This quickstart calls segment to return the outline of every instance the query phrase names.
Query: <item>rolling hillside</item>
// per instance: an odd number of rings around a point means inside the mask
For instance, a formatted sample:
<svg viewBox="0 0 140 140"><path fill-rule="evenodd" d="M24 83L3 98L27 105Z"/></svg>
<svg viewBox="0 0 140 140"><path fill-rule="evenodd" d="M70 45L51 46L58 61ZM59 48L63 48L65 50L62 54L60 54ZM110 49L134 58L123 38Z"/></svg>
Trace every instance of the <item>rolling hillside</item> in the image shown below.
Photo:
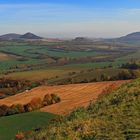
<svg viewBox="0 0 140 140"><path fill-rule="evenodd" d="M42 128L41 130L27 134L24 135L24 140L34 139L35 140L43 140L41 139L48 140L83 140L140 140L140 118L139 120L140 112L140 79L134 81L124 85L122 87L110 94L106 94L99 97L97 101L86 108L80 108L76 110L70 114L54 122L45 128Z"/></svg>
<svg viewBox="0 0 140 140"><path fill-rule="evenodd" d="M125 44L130 45L132 45L133 49L135 47L139 47L140 43L140 32L135 32L131 33L127 35L117 38L108 40L115 43L121 43L127 45Z"/></svg>

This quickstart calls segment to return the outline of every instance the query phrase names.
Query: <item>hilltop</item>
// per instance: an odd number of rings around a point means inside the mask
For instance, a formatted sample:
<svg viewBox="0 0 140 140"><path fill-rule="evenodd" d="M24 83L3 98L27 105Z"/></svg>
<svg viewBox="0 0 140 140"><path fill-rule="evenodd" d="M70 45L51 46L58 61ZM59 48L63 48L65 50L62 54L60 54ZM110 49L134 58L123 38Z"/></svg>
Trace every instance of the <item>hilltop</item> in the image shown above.
<svg viewBox="0 0 140 140"><path fill-rule="evenodd" d="M11 33L3 35L0 36L0 40L8 40L6 41L15 40L27 40L25 39L29 40L27 39L33 39L38 40L39 39L43 39L43 38L36 35L32 33L29 32L22 35L20 34Z"/></svg>
<svg viewBox="0 0 140 140"><path fill-rule="evenodd" d="M119 38L121 40L140 40L140 32L133 32L135 33L131 33L123 37Z"/></svg>
<svg viewBox="0 0 140 140"><path fill-rule="evenodd" d="M127 35L121 37L110 39L106 39L103 41L106 41L116 43L122 43L123 44L136 46L140 45L140 32L135 32L131 33Z"/></svg>
<svg viewBox="0 0 140 140"><path fill-rule="evenodd" d="M8 34L2 35L0 36L0 40L10 40L19 39L21 35L20 34L10 33Z"/></svg>
<svg viewBox="0 0 140 140"><path fill-rule="evenodd" d="M21 39L43 39L43 38L36 35L32 33L29 32L25 34L20 36Z"/></svg>
<svg viewBox="0 0 140 140"><path fill-rule="evenodd" d="M118 46L125 45L140 45L140 32L132 32L132 33L122 36L115 38L107 38L109 39L105 38L95 38L81 37L77 37L71 41L71 43L78 44L82 43L83 44L91 44L95 43L98 44L96 43L103 44L107 44L105 43L112 45L112 43L115 43L117 45L118 43Z"/></svg>

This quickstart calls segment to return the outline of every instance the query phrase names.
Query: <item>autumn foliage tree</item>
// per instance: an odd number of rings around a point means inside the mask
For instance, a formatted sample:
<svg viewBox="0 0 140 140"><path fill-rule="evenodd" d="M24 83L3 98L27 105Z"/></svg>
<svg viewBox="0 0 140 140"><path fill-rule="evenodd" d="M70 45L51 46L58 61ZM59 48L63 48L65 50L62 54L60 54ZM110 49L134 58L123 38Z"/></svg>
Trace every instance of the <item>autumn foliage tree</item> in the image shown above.
<svg viewBox="0 0 140 140"><path fill-rule="evenodd" d="M30 112L37 110L45 106L46 106L57 103L61 101L60 97L55 94L46 94L43 99L42 99L38 97L33 98L30 102L24 105L20 104L14 104L10 106L2 105L0 105L0 116L7 116L21 113Z"/></svg>

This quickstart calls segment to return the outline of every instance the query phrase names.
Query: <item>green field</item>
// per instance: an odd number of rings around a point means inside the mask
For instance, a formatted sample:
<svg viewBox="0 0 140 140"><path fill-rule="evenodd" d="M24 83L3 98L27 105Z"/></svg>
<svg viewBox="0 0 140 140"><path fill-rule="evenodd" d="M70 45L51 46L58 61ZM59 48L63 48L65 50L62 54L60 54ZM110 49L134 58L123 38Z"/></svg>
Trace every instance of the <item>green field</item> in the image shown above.
<svg viewBox="0 0 140 140"><path fill-rule="evenodd" d="M7 54L14 55L22 58L26 60L22 61L19 61L19 59L15 60L0 61L0 70L3 71L8 69L13 66L24 64L29 64L31 65L36 64L40 64L45 63L47 58L53 57L64 58L62 57L75 58L84 56L96 56L102 54L95 51L88 52L82 51L68 51L56 49L52 49L46 46L36 46L32 45L28 46L29 45L24 46L24 45L22 46L10 46L0 47L0 52ZM43 55L43 59L41 58Z"/></svg>
<svg viewBox="0 0 140 140"><path fill-rule="evenodd" d="M137 51L137 52L129 54L123 57L116 59L119 61L127 61L131 59L140 59L140 51Z"/></svg>
<svg viewBox="0 0 140 140"><path fill-rule="evenodd" d="M124 48L120 49L120 48L113 50L112 50L107 47L105 48L99 47L99 45L76 45L75 44L73 48L73 45L65 44L64 47L58 44L47 45L21 44L23 43L19 44L14 43L12 44L4 44L6 45L0 47L0 50L1 58L5 55L1 55L4 54L15 57L13 58L15 59L10 59L6 60L0 61L0 78L4 77L7 78L18 80L31 80L33 81L52 80L56 77L60 77L62 78L69 74L71 72L79 72L85 70L93 69L97 68L102 69L109 67L111 67L117 70L121 65L128 62L133 58L139 59L139 51L137 52L128 52L129 48L125 47L127 50L125 53ZM95 71L92 75L96 75ZM87 76L86 73L83 78ZM60 47L61 48L57 48L57 45Z"/></svg>
<svg viewBox="0 0 140 140"><path fill-rule="evenodd" d="M19 132L23 131L27 131L38 128L42 127L47 125L49 121L50 120L56 117L55 115L49 113L37 112L29 112L31 113L27 113L16 115L11 116L3 117L0 118L0 140L10 140L14 138L16 133Z"/></svg>
<svg viewBox="0 0 140 140"><path fill-rule="evenodd" d="M56 66L44 69L35 70L29 71L19 72L7 74L5 77L11 78L14 79L18 79L23 80L21 79L29 80L33 80L37 81L40 80L53 78L57 76L62 76L68 74L70 72L80 72L82 70L86 70L96 68L100 68L109 67L110 65L116 67L119 65L124 64L121 61L119 62L114 63L110 62L103 62L93 63L77 64L73 64L62 66ZM2 73L0 76L1 77L3 77Z"/></svg>
<svg viewBox="0 0 140 140"><path fill-rule="evenodd" d="M67 65L71 65L75 64L75 63L79 65L82 64L82 65L88 63L93 63L93 65L106 66L108 66L108 62L113 60L112 64L114 65L123 63L129 60L135 56L137 55L134 53L129 55L129 58L126 51L119 48L114 50L112 50L108 48L105 49L93 44L94 45L74 45L75 47L71 45L67 44L63 45L66 47L60 46L58 45L61 48L57 48L57 45L58 44L52 45L34 45L32 44L26 45L22 43L20 44L9 44L5 43L5 45L1 46L0 49L0 53L12 55L16 58L14 59L2 61L0 59L0 72L12 71L13 70L19 71L23 71L23 68L26 69L30 67L30 69L38 69L42 67L46 68L50 67L50 64L56 65L60 65L60 62L64 60L63 59L67 58ZM94 61L92 61L92 59L87 60L86 61L87 57L92 57ZM94 62L98 61L102 63L97 64ZM124 55L126 55L126 59L123 59ZM109 56L109 60L107 59ZM55 62L57 63L52 63Z"/></svg>
<svg viewBox="0 0 140 140"><path fill-rule="evenodd" d="M99 54L100 54L102 53L98 53L95 51L89 51L91 52L85 51L69 51L58 49L56 49L52 48L52 49L47 46L37 46L29 45L31 46L25 45L27 46L16 46L0 47L0 51L11 53L19 55L28 57L33 58L39 55L39 54L43 54L52 56L61 57L76 57L87 56L91 56Z"/></svg>

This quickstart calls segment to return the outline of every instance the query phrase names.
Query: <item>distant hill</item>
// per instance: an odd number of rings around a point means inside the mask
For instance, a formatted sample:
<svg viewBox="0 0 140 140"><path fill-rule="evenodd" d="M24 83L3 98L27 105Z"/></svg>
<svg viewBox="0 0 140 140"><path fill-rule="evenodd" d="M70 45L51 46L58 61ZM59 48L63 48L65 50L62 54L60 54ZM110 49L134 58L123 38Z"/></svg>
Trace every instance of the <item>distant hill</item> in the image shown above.
<svg viewBox="0 0 140 140"><path fill-rule="evenodd" d="M31 38L31 40L35 39L35 40L39 39L43 39L43 38L36 35L32 33L28 32L29 33L26 33L23 35L13 33L2 35L0 36L0 40L30 40Z"/></svg>
<svg viewBox="0 0 140 140"><path fill-rule="evenodd" d="M71 43L76 44L90 44L94 41L93 40L85 37L77 37L71 41Z"/></svg>
<svg viewBox="0 0 140 140"><path fill-rule="evenodd" d="M101 42L105 43L108 42L106 43L114 42L120 44L118 43L133 45L140 46L140 32L133 32L135 33L131 33L125 36L120 37L116 38L105 39L101 38L95 38L79 37L74 38L76 39L71 40L71 43L76 44L90 44L94 42ZM0 40L8 40L6 41L13 40L25 40L23 41L28 40L39 40L43 39L44 41L48 41L48 40L52 42L55 41L59 41L61 40L50 38L51 39L46 39L34 34L30 32L24 34L23 35L19 34L11 33L3 35L0 36Z"/></svg>
<svg viewBox="0 0 140 140"><path fill-rule="evenodd" d="M135 41L140 40L140 32L136 32L134 33L128 34L128 35L118 38L120 40L137 40Z"/></svg>
<svg viewBox="0 0 140 140"><path fill-rule="evenodd" d="M81 37L77 37L71 41L76 42L82 42L80 43L85 42L92 42L99 41L103 41L105 39L99 38L91 38Z"/></svg>
<svg viewBox="0 0 140 140"><path fill-rule="evenodd" d="M20 36L21 39L43 39L43 38L36 35L32 33L29 32L25 34Z"/></svg>
<svg viewBox="0 0 140 140"><path fill-rule="evenodd" d="M120 38L106 39L105 41L113 42L117 43L130 44L128 45L140 46L140 32L133 32L135 33L131 33L125 36L119 37Z"/></svg>
<svg viewBox="0 0 140 140"><path fill-rule="evenodd" d="M89 41L89 39L84 37L76 37L73 41L81 42L85 41Z"/></svg>
<svg viewBox="0 0 140 140"><path fill-rule="evenodd" d="M12 33L8 34L2 35L0 37L0 40L12 40L19 39L21 35L19 34Z"/></svg>

